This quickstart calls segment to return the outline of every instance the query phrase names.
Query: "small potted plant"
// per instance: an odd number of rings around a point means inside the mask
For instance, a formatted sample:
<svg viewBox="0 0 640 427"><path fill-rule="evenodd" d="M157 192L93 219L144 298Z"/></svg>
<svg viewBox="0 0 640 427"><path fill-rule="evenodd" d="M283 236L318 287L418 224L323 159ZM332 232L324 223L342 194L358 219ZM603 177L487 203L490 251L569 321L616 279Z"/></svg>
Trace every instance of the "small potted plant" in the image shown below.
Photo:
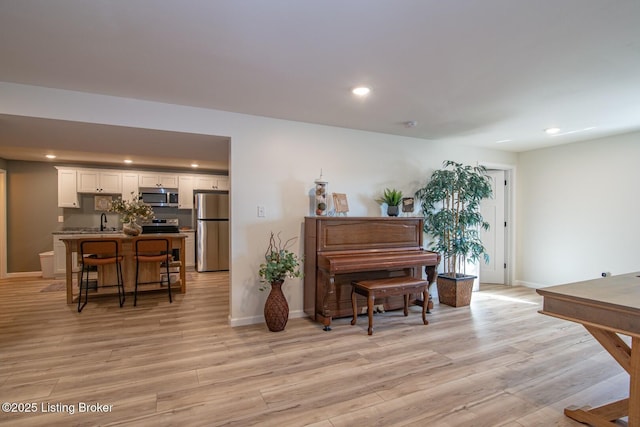
<svg viewBox="0 0 640 427"><path fill-rule="evenodd" d="M434 171L426 185L415 193L416 198L420 200L424 218L424 231L434 239L430 248L442 254L444 262L444 273L438 275L437 284L439 301L455 307L469 304L475 276L465 274L466 261L477 262L482 255L487 263L489 258L480 238L480 229L488 230L489 226L480 213L480 201L492 196L491 182L483 166L474 167L451 161L445 161L442 169Z"/></svg>
<svg viewBox="0 0 640 427"><path fill-rule="evenodd" d="M265 260L260 266L259 270L259 274L261 281L260 291L267 290L269 284L271 289L264 306L264 315L266 324L270 331L274 332L283 331L288 320L289 310L288 304L281 287L286 278L296 278L301 277L300 265L301 259L294 253L288 249L296 238L292 238L283 242L279 232L277 236L272 232L271 233L269 244L264 256Z"/></svg>
<svg viewBox="0 0 640 427"><path fill-rule="evenodd" d="M399 207L402 202L403 195L402 191L386 188L383 193L382 197L378 198L377 202L381 204L387 204L387 215L393 217L398 216L399 212Z"/></svg>

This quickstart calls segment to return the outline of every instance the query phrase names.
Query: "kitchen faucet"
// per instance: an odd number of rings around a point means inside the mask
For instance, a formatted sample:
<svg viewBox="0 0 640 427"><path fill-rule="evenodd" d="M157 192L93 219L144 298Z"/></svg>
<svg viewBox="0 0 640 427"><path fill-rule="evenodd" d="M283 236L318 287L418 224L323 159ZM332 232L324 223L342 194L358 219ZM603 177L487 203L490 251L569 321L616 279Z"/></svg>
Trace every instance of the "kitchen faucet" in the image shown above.
<svg viewBox="0 0 640 427"><path fill-rule="evenodd" d="M101 214L100 223L100 231L104 231L105 229L105 225L107 222L107 218L105 213L104 212Z"/></svg>

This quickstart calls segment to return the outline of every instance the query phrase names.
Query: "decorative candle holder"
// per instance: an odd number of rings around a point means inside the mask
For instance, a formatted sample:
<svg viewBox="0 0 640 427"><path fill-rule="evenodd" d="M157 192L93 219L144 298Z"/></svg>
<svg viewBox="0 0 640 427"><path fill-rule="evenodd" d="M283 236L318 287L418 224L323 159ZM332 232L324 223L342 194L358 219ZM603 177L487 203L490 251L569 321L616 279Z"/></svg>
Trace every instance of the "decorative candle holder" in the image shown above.
<svg viewBox="0 0 640 427"><path fill-rule="evenodd" d="M315 180L315 216L326 216L328 209L328 197L327 199L328 191L327 193L328 182L322 178L322 170L320 176L320 177Z"/></svg>

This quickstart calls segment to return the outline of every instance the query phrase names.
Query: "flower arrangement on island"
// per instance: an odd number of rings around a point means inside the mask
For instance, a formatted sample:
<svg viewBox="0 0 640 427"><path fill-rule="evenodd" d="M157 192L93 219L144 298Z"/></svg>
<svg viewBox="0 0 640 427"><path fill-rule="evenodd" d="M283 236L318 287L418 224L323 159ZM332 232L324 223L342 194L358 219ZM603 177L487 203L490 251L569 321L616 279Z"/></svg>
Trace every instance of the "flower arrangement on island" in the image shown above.
<svg viewBox="0 0 640 427"><path fill-rule="evenodd" d="M120 214L122 215L121 221L124 223L135 223L139 217L140 218L145 220L154 219L154 212L151 206L140 200L136 194L132 193L132 197L127 200L123 200L121 197L111 202L108 211Z"/></svg>

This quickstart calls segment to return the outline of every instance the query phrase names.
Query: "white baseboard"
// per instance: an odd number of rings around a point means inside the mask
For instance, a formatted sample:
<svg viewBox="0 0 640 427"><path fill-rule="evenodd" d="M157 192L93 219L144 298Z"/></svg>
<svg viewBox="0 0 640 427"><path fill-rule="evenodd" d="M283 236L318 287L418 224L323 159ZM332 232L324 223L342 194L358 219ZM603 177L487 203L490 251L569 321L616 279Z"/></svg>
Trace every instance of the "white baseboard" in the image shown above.
<svg viewBox="0 0 640 427"><path fill-rule="evenodd" d="M229 324L231 327L244 326L263 323L265 322L264 315L254 316L242 318L233 318L229 317ZM289 319L298 318L309 317L303 310L297 310L289 312Z"/></svg>
<svg viewBox="0 0 640 427"><path fill-rule="evenodd" d="M515 282L515 286L522 286L535 289L547 287L549 285L544 285L536 283L517 280Z"/></svg>
<svg viewBox="0 0 640 427"><path fill-rule="evenodd" d="M6 278L16 278L29 277L42 278L42 272L40 271L33 271L31 272L21 272L7 273Z"/></svg>

